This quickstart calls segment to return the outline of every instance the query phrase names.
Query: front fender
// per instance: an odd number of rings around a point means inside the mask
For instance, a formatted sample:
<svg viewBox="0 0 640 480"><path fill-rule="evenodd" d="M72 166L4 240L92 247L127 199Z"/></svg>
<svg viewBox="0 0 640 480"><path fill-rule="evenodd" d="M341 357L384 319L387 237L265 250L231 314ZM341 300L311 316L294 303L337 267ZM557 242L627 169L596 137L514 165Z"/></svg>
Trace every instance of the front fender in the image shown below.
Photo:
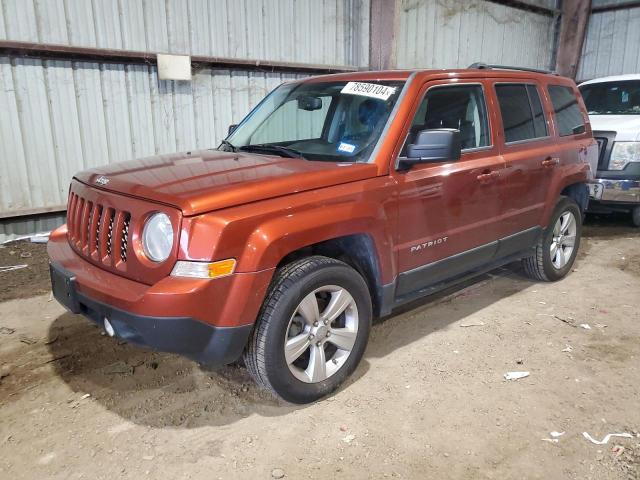
<svg viewBox="0 0 640 480"><path fill-rule="evenodd" d="M382 254L392 250L392 237L388 227L389 223L382 205L376 202L359 202L317 207L280 216L266 221L257 226L249 236L237 268L241 272L258 271L276 266L289 253L321 242L351 235L366 234L373 242L382 281L392 281L394 267L392 255Z"/></svg>
<svg viewBox="0 0 640 480"><path fill-rule="evenodd" d="M238 263L235 271L243 273L255 272L276 267L286 255L306 247L330 240L356 235L366 235L372 247L366 249L374 252L379 268L380 280L388 283L393 280L396 267L393 247L394 229L397 219L397 193L395 181L387 177L376 177L360 182L354 182L310 192L303 192L190 217L183 218L180 237L179 258L184 260L207 261L235 258ZM348 248L359 248L350 244Z"/></svg>

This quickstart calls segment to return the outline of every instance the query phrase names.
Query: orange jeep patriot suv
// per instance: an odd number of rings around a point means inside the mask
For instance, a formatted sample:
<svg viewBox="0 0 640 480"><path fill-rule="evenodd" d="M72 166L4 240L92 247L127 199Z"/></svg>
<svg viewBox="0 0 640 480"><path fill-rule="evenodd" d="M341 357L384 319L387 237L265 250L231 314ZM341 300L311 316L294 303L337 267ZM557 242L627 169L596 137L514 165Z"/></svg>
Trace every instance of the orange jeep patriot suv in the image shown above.
<svg viewBox="0 0 640 480"><path fill-rule="evenodd" d="M579 247L582 215L588 200L587 184L598 154L585 107L574 82L547 72L477 64L465 70L363 72L323 76L283 83L256 106L216 149L157 156L77 173L70 186L67 223L52 233L48 246L53 294L73 313L81 313L102 326L109 335L164 351L177 352L207 365L228 364L242 357L256 382L287 401L309 403L336 389L358 366L367 344L372 318L389 314L397 306L506 263L521 260L528 275L540 281L558 281L570 271Z"/></svg>

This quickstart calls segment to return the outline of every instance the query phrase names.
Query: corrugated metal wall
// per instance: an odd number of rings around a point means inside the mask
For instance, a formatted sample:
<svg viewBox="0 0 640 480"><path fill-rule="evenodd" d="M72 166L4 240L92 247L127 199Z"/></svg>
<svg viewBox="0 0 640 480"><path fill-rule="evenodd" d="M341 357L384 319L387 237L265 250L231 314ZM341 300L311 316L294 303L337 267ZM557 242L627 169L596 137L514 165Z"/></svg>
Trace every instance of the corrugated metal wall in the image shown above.
<svg viewBox="0 0 640 480"><path fill-rule="evenodd" d="M399 19L400 25L396 49L397 67L452 68L464 68L475 62L525 66L537 68L549 68L552 54L554 21L552 17L481 0L402 0ZM546 7L551 7L551 0L533 2Z"/></svg>
<svg viewBox="0 0 640 480"><path fill-rule="evenodd" d="M640 73L640 8L629 8L609 11L592 13L588 25L580 64L577 76L578 80L586 80L604 76L631 73ZM594 0L593 7L622 3L609 0Z"/></svg>
<svg viewBox="0 0 640 480"><path fill-rule="evenodd" d="M114 49L244 58L324 64L366 66L368 61L369 0L96 0L1 0L0 39Z"/></svg>

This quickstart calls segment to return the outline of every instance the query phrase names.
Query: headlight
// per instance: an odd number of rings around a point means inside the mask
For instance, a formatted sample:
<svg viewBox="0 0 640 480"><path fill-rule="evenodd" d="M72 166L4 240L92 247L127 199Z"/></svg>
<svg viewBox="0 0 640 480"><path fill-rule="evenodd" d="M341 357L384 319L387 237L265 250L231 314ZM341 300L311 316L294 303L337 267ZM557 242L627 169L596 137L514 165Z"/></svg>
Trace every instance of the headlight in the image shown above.
<svg viewBox="0 0 640 480"><path fill-rule="evenodd" d="M150 216L144 227L142 237L142 243L145 255L151 260L155 262L164 262L169 256L173 246L173 240L174 234L171 222L169 218L166 214L158 212Z"/></svg>
<svg viewBox="0 0 640 480"><path fill-rule="evenodd" d="M628 163L635 162L640 162L640 142L615 142L611 154L609 165L609 170L622 170L626 167Z"/></svg>

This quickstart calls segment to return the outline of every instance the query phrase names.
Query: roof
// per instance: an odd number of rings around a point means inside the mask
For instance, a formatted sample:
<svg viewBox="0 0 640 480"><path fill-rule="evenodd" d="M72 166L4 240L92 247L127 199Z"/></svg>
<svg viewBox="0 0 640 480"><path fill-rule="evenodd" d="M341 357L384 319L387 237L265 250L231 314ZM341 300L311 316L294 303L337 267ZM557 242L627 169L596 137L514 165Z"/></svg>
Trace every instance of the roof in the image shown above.
<svg viewBox="0 0 640 480"><path fill-rule="evenodd" d="M598 83L612 82L621 81L636 80L640 80L640 74L627 74L623 75L620 75L603 77L594 79L581 83L580 86Z"/></svg>

